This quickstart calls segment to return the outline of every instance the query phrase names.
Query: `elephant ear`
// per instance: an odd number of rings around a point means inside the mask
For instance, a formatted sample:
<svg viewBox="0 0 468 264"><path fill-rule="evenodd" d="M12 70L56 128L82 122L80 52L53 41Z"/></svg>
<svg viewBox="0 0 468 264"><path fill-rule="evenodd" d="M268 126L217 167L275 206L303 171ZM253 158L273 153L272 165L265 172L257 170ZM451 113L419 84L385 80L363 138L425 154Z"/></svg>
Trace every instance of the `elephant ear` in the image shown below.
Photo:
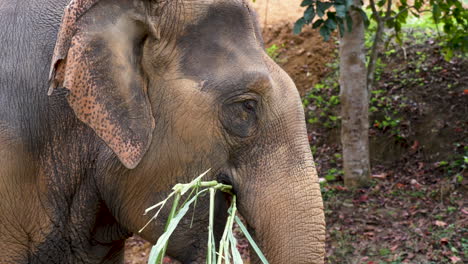
<svg viewBox="0 0 468 264"><path fill-rule="evenodd" d="M132 18L129 13L132 6L130 0L124 5L121 0L118 5L110 1L88 0L72 0L65 10L58 35L51 66L49 96L58 85L68 90L67 99L77 118L92 128L95 132L117 156L126 167L131 169L136 167L146 152L151 142L152 134L155 126L147 93L146 81L140 65L141 53L141 46L146 34L141 23Z"/></svg>

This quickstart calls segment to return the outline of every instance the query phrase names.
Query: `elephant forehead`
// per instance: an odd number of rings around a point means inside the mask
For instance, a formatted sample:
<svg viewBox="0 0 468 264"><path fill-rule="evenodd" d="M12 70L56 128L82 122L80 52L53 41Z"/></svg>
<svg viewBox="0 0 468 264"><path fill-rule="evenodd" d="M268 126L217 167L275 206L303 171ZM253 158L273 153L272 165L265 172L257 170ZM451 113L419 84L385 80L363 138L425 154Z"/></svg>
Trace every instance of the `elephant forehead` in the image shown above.
<svg viewBox="0 0 468 264"><path fill-rule="evenodd" d="M177 45L182 54L181 64L183 73L188 76L193 76L203 80L224 79L228 78L234 74L251 70L254 71L261 61L261 48L255 36L254 23L247 6L236 2L231 2L221 1L208 6L205 14L193 24L187 26L178 40Z"/></svg>

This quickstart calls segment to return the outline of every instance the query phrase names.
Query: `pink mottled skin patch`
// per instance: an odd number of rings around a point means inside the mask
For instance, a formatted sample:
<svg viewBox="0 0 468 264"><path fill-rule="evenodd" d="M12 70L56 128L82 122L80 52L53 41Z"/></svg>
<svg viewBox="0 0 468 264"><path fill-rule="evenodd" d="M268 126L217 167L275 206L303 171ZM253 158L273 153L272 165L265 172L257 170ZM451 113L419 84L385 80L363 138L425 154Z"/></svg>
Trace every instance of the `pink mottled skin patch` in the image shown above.
<svg viewBox="0 0 468 264"><path fill-rule="evenodd" d="M125 166L131 169L136 167L145 153L150 143L154 122L143 82L141 77L128 57L132 56L132 43L127 40L113 47L109 43L114 42L105 38L116 37L99 31L93 31L93 23L99 24L101 30L120 26L111 24L106 19L89 22L79 21L85 14L99 0L73 0L66 8L62 21L51 65L49 96L57 86L61 86L69 90L67 99L77 118L92 128L95 132L113 151ZM122 25L131 27L130 23ZM127 79L121 77L130 75ZM126 98L131 95L133 99Z"/></svg>

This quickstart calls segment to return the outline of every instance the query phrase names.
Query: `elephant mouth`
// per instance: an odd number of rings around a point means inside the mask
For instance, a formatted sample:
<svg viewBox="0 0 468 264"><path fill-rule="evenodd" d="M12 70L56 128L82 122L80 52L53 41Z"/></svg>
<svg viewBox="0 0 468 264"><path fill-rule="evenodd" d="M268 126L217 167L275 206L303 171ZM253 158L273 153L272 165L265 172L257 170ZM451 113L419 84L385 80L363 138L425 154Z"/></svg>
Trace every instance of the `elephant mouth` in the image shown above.
<svg viewBox="0 0 468 264"><path fill-rule="evenodd" d="M231 193L234 195L237 195L237 190L236 185L233 180L233 178L230 173L223 172L219 172L218 174L217 172L216 178L217 182L227 185L233 186L232 187ZM232 195L227 193L223 193L224 200L226 201L226 205L228 208L231 204L232 200Z"/></svg>
<svg viewBox="0 0 468 264"><path fill-rule="evenodd" d="M168 261L163 263L180 264L200 264L205 263L205 259L206 253L204 250L196 251L192 252L192 254L188 254L184 257L180 258L180 256L176 257L168 257ZM246 263L250 263L250 246L249 246L246 238L244 237L240 229L236 224L234 230L234 235L237 240L237 247L240 252L245 264ZM224 217L218 215L220 219L222 218L227 217L227 210L231 204L232 200L232 195L225 193L218 193L217 201L215 207L218 212L217 214L224 214ZM233 186L232 192L235 196L237 193L236 185L233 180L232 174L224 171L220 171L214 175L216 175L215 179L220 183ZM239 212L236 214L240 217L250 233L255 239L255 230L250 227ZM220 226L223 230L226 222L220 221L214 224Z"/></svg>
<svg viewBox="0 0 468 264"><path fill-rule="evenodd" d="M260 260L254 256L251 259L252 253L251 247L247 239L237 224L235 224L233 232L235 237L237 241L237 248L245 264L246 263L260 263ZM230 185L233 187L232 194L237 195L237 186L233 179L232 174L223 172L218 173L216 178L219 183ZM247 223L246 219L242 216L241 212L237 211L236 215L240 218L250 235L253 237L254 241L257 241L257 236L255 230L252 226ZM231 205L232 199L232 195L225 193L223 193L224 198L226 201L227 208Z"/></svg>
<svg viewBox="0 0 468 264"><path fill-rule="evenodd" d="M216 180L220 183L233 186L232 192L234 193L232 194L236 194L235 189L236 189L233 181L232 178L231 174L224 172L219 172L216 177Z"/></svg>

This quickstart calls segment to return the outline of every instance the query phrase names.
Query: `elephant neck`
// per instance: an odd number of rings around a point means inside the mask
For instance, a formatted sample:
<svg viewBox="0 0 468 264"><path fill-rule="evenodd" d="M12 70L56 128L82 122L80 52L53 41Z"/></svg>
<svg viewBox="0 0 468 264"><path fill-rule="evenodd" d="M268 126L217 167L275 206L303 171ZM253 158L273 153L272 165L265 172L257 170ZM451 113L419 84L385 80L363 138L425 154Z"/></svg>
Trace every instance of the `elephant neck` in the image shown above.
<svg viewBox="0 0 468 264"><path fill-rule="evenodd" d="M118 263L123 257L123 248L126 240L131 234L117 222L102 199L96 184L96 167L94 161L98 151L95 142L84 144L77 143L86 140L85 135L72 145L64 147L60 150L52 150L43 164L43 168L47 175L47 182L42 199L42 209L49 217L50 223L42 241L33 249L34 254L29 255L27 263L81 263L85 264L104 263ZM53 146L61 146L54 142Z"/></svg>
<svg viewBox="0 0 468 264"><path fill-rule="evenodd" d="M0 257L0 263L59 263L64 264L81 263L85 264L104 263L119 263L123 258L125 239L132 235L116 221L101 198L95 183L95 172L89 148L54 143L55 148L41 154L39 158L33 157L27 167L18 171L18 167L14 167L18 174L8 178L12 181L7 184L10 191L1 193L0 206L12 206L7 210L2 211L12 213L0 215L0 243L2 247L2 253ZM26 177L21 175L35 175ZM19 160L25 158L21 156Z"/></svg>
<svg viewBox="0 0 468 264"><path fill-rule="evenodd" d="M125 241L131 234L118 224L103 204L90 199L84 195L84 192L93 190L83 190L83 192L77 193L71 200L61 199L61 202L71 202L70 207L65 206L54 209L54 214L52 222L52 228L47 234L42 242L34 249L34 253L28 256L26 263L81 263L85 264L104 263L118 263L123 260L123 250Z"/></svg>

